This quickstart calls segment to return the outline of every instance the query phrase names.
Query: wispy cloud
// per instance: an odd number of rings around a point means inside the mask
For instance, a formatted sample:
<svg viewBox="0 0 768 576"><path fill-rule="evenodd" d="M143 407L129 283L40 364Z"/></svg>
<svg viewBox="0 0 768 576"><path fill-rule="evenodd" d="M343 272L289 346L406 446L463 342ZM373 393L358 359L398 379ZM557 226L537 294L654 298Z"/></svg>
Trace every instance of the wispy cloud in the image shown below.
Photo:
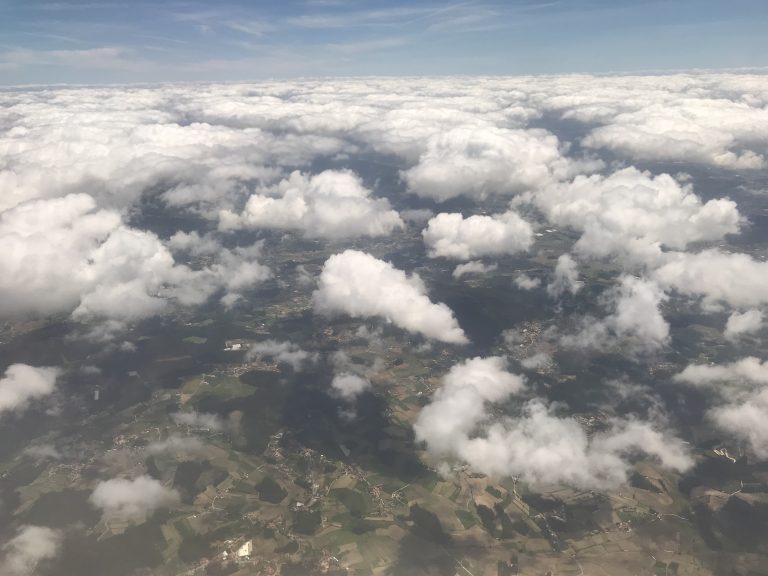
<svg viewBox="0 0 768 576"><path fill-rule="evenodd" d="M253 36L263 36L275 30L275 26L268 22L256 20L250 20L248 21L230 21L225 23L224 25L233 30Z"/></svg>
<svg viewBox="0 0 768 576"><path fill-rule="evenodd" d="M0 53L0 66L13 67L40 65L53 65L73 67L104 68L112 67L119 63L124 65L126 61L123 57L127 55L128 50L122 47L106 47L78 50L33 50L22 48L13 49Z"/></svg>
<svg viewBox="0 0 768 576"><path fill-rule="evenodd" d="M325 46L327 49L340 54L354 54L366 52L372 52L405 46L409 43L409 39L402 37L391 37L358 42L338 43L330 43Z"/></svg>

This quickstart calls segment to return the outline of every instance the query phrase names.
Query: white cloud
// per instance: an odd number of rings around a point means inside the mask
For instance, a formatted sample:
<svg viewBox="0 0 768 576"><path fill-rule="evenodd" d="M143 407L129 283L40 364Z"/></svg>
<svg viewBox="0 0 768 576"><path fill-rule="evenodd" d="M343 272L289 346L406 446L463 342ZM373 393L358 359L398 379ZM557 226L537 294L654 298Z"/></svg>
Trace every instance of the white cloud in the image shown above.
<svg viewBox="0 0 768 576"><path fill-rule="evenodd" d="M555 225L572 227L583 234L574 247L577 252L586 256L603 257L612 255L635 256L643 261L657 256L660 248L684 249L693 242L717 240L728 234L738 232L741 218L734 202L726 199L715 199L704 203L694 194L691 184L683 185L667 174L653 175L631 167L606 175L577 176L572 182L551 185L533 194L531 199Z"/></svg>
<svg viewBox="0 0 768 576"><path fill-rule="evenodd" d="M202 413L194 411L176 412L172 416L175 423L179 425L183 425L192 428L206 429L213 431L219 431L224 428L224 424L222 420L218 415L211 413Z"/></svg>
<svg viewBox="0 0 768 576"><path fill-rule="evenodd" d="M98 209L93 197L83 194L72 194L64 197L22 204L0 215L0 266L7 272L0 280L0 315L71 313L74 319L86 321L93 318L107 318L123 321L139 319L161 312L171 301L184 305L200 305L217 290L237 291L256 285L270 276L269 269L257 263L258 247L220 251L211 267L196 271L176 263L171 253L154 234L125 226L118 212ZM180 236L171 243L178 245Z"/></svg>
<svg viewBox="0 0 768 576"><path fill-rule="evenodd" d="M62 458L62 454L53 444L40 444L36 445L30 446L24 450L24 453L37 460L47 460L45 459L59 460Z"/></svg>
<svg viewBox="0 0 768 576"><path fill-rule="evenodd" d="M353 373L345 372L335 375L331 382L331 386L334 393L343 399L348 402L352 402L361 394L370 388L371 384L368 379Z"/></svg>
<svg viewBox="0 0 768 576"><path fill-rule="evenodd" d="M5 273L0 281L3 314L31 312L41 314L65 311L81 316L92 314L114 316L118 318L133 318L157 312L165 303L159 295L164 281L187 270L175 270L172 256L153 235L124 227L116 213L96 210L91 196L80 194L57 199L25 204L2 214L0 221L0 257Z"/></svg>
<svg viewBox="0 0 768 576"><path fill-rule="evenodd" d="M89 498L90 504L102 510L105 520L112 520L142 522L152 515L157 509L176 506L180 501L180 496L177 491L166 487L156 479L144 475L131 480L120 478L99 482Z"/></svg>
<svg viewBox="0 0 768 576"><path fill-rule="evenodd" d="M249 198L242 215L227 211L220 212L220 227L225 230L242 227L288 229L301 230L306 236L335 239L362 236L383 236L404 225L397 212L392 210L387 200L373 198L370 191L364 187L360 178L350 171L328 170L312 176L295 171L290 176L273 187L260 189Z"/></svg>
<svg viewBox="0 0 768 576"><path fill-rule="evenodd" d="M476 357L453 366L443 378L443 385L435 394L430 404L422 409L414 426L416 437L419 441L425 441L431 451L438 455L448 455L455 451L457 447L469 441L469 436L481 421L486 418L487 404L500 401L523 390L525 381L523 377L508 372L506 359L497 356L485 358Z"/></svg>
<svg viewBox="0 0 768 576"><path fill-rule="evenodd" d="M764 460L768 458L768 363L753 357L747 357L731 363L720 365L689 364L681 373L674 376L675 381L707 387L721 399L709 410L708 415L717 427L736 438L745 441L757 457Z"/></svg>
<svg viewBox="0 0 768 576"><path fill-rule="evenodd" d="M747 357L728 364L716 365L691 364L674 377L675 380L697 385L707 385L720 384L724 393L729 394L744 388L748 389L758 385L768 385L768 362L762 362L756 357Z"/></svg>
<svg viewBox="0 0 768 576"><path fill-rule="evenodd" d="M768 387L740 402L736 402L714 408L710 411L710 415L718 427L734 436L747 442L757 457L763 460L768 459Z"/></svg>
<svg viewBox="0 0 768 576"><path fill-rule="evenodd" d="M457 322L451 310L444 304L430 302L424 282L415 274L408 276L388 263L363 252L348 250L342 253L333 255L326 261L320 274L318 290L313 293L314 311L323 314L343 313L356 318L371 317L381 317L408 331L422 334L426 337L450 343L462 344L467 342L467 338Z"/></svg>
<svg viewBox="0 0 768 576"><path fill-rule="evenodd" d="M239 90L217 85L202 90L180 87L66 89L20 92L12 99L4 98L11 125L0 137L0 186L5 192L0 202L0 211L33 199L61 196L77 191L96 196L101 207L129 206L146 190L156 186L166 190L165 198L173 205L200 204L220 207L234 204L245 182L273 178L282 172L274 166L281 163L292 166L307 164L315 154L339 152L343 147L342 141L325 136L268 133L260 128L205 121L219 106L230 107L235 100L246 107L248 103ZM283 116L290 116L290 106L280 110Z"/></svg>
<svg viewBox="0 0 768 576"><path fill-rule="evenodd" d="M665 466L682 472L694 463L681 441L645 423L633 420L612 421L610 431L589 437L575 419L557 417L541 401L532 401L526 404L522 415L517 418L495 418L491 416L491 404L502 402L523 389L523 379L506 371L506 363L502 357L472 359L453 367L445 377L432 402L422 410L414 426L417 439L426 442L430 451L437 457L457 458L469 464L475 470L494 476L516 476L535 487L565 484L585 488L601 488L614 487L626 481L629 465L625 458L628 454L642 452L659 460Z"/></svg>
<svg viewBox="0 0 768 576"><path fill-rule="evenodd" d="M742 313L734 312L730 315L727 321L724 333L726 338L734 340L745 334L750 334L758 332L762 329L764 317L763 313L757 309L751 309Z"/></svg>
<svg viewBox="0 0 768 576"><path fill-rule="evenodd" d="M17 363L9 366L0 380L0 416L5 412L23 412L29 405L33 401L51 394L55 388L56 381L61 372L59 368L41 367L36 367Z"/></svg>
<svg viewBox="0 0 768 576"><path fill-rule="evenodd" d="M145 449L146 453L151 455L168 454L188 454L197 453L203 451L205 446L203 442L198 438L191 436L182 436L173 434L164 439L152 442Z"/></svg>
<svg viewBox="0 0 768 576"><path fill-rule="evenodd" d="M33 576L38 573L37 568L41 562L54 559L58 554L61 546L62 534L57 530L46 527L27 525L21 527L13 538L3 545L2 550L5 556L0 564L3 574L10 576Z"/></svg>
<svg viewBox="0 0 768 576"><path fill-rule="evenodd" d="M768 131L768 117L764 76L744 74L696 74L596 77L584 76L560 77L548 83L547 89L534 93L538 83L535 79L527 89L544 109L561 112L563 117L598 126L593 128L582 143L589 147L610 149L630 158L655 161L691 162L733 169L762 168L765 164L765 149Z"/></svg>
<svg viewBox="0 0 768 576"><path fill-rule="evenodd" d="M427 227L422 233L430 257L442 257L458 260L468 260L479 257L518 253L529 249L533 242L533 228L515 212L509 212L493 216L474 215L467 218L458 213L441 213L429 220Z"/></svg>
<svg viewBox="0 0 768 576"><path fill-rule="evenodd" d="M259 356L264 356L273 358L277 361L289 364L294 370L298 371L308 364L316 362L318 358L318 354L308 352L302 349L297 345L290 342L280 342L273 340L266 340L266 341L255 343L250 346L246 355L247 362Z"/></svg>
<svg viewBox="0 0 768 576"><path fill-rule="evenodd" d="M499 267L495 264L486 265L480 261L472 261L460 264L458 264L451 274L456 280L467 274L471 274L484 275L494 271Z"/></svg>
<svg viewBox="0 0 768 576"><path fill-rule="evenodd" d="M637 110L618 114L606 125L595 128L583 141L586 146L595 148L602 147L612 149L632 158L647 160L671 160L695 162L733 169L759 169L765 167L765 157L759 151L765 149L765 131L768 127L768 111L762 108L726 99L694 98L680 97L670 102L651 102Z"/></svg>
<svg viewBox="0 0 768 576"><path fill-rule="evenodd" d="M604 348L617 344L627 346L634 352L642 353L655 351L667 344L669 337L669 326L660 311L660 306L668 297L655 282L631 276L621 276L619 285L607 293L602 299L614 312L601 320L590 318L584 319L581 331L574 335L562 336L561 341L565 346Z"/></svg>
<svg viewBox="0 0 768 576"><path fill-rule="evenodd" d="M716 249L710 249L695 253L671 253L666 256L665 263L655 270L653 276L665 289L673 289L682 294L703 297L702 303L705 308L718 309L723 302L740 309L752 308L768 302L768 262L760 262L745 254L735 253L725 253Z"/></svg>
<svg viewBox="0 0 768 576"><path fill-rule="evenodd" d="M580 290L583 283L578 280L578 267L576 261L567 253L559 256L554 271L554 277L551 283L547 285L547 293L554 298L558 297L567 292L574 294Z"/></svg>
<svg viewBox="0 0 768 576"><path fill-rule="evenodd" d="M541 285L541 278L534 278L524 273L521 273L517 276L516 276L513 282L519 288L523 290L531 290L536 288Z"/></svg>
<svg viewBox="0 0 768 576"><path fill-rule="evenodd" d="M519 361L522 367L528 370L534 370L539 369L551 364L553 361L552 355L542 352L540 352Z"/></svg>
<svg viewBox="0 0 768 576"><path fill-rule="evenodd" d="M418 164L407 170L403 174L410 190L420 196L442 201L462 195L480 199L497 194L512 194L533 188L538 188L556 180L565 178L575 171L574 164L562 155L557 137L543 130L513 130L486 125L465 125L431 136L426 143L426 150L420 155Z"/></svg>

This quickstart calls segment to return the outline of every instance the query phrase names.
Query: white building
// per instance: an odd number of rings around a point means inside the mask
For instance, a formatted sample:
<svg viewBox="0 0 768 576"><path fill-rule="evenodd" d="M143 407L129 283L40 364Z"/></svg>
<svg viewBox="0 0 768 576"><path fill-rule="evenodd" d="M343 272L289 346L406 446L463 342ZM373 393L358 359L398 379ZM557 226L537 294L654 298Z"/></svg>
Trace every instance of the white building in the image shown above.
<svg viewBox="0 0 768 576"><path fill-rule="evenodd" d="M243 560L249 560L252 553L253 547L252 541L248 540L237 550L236 555L238 559Z"/></svg>

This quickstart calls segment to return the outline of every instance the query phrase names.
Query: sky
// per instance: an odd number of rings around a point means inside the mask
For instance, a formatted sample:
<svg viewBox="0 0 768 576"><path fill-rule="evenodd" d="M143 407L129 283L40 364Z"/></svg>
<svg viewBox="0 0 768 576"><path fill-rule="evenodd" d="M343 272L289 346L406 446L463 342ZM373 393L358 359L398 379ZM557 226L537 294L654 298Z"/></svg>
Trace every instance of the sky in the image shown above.
<svg viewBox="0 0 768 576"><path fill-rule="evenodd" d="M761 0L509 0L505 2L328 0L198 2L86 0L82 1L0 0L0 85L71 83L80 84L174 81L235 81L308 76L597 73L705 69L757 68L768 65L768 2Z"/></svg>

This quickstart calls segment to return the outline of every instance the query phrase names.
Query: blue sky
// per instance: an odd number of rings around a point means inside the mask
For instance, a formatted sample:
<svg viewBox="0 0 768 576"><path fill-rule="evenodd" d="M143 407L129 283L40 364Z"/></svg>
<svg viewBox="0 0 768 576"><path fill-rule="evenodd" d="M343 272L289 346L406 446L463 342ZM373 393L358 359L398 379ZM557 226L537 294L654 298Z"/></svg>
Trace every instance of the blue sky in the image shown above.
<svg viewBox="0 0 768 576"><path fill-rule="evenodd" d="M280 2L188 2L89 0L78 1L0 0L0 84L12 84L243 80L302 76L452 74L529 74L761 67L768 64L768 0L511 0L504 2L377 2L369 0L291 0Z"/></svg>

